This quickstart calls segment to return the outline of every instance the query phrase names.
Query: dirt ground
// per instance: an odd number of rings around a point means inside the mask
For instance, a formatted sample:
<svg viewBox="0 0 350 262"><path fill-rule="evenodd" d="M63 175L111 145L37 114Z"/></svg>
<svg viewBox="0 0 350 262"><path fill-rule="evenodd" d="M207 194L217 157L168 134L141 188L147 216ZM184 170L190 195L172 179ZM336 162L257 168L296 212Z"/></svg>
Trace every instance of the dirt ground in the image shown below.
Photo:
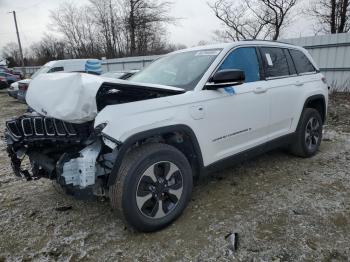
<svg viewBox="0 0 350 262"><path fill-rule="evenodd" d="M320 152L313 159L300 159L278 150L201 179L195 188L191 202L180 219L166 229L156 233L144 234L130 232L111 210L108 202L78 200L57 192L49 180L41 180L28 182L13 177L5 150L5 144L2 137L0 144L0 261L211 261L350 261L350 95L338 94L331 98L329 118ZM0 96L0 132L3 133L5 120L24 111L25 107L1 91ZM238 232L239 246L235 253L230 252L225 236L231 232ZM72 206L68 211L57 211L56 207Z"/></svg>

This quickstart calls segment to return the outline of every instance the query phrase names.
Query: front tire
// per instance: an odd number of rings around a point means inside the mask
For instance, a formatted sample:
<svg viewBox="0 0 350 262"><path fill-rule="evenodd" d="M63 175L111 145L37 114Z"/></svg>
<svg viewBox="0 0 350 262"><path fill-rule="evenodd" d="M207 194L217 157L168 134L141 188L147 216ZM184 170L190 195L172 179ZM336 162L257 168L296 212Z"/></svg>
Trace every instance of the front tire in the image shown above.
<svg viewBox="0 0 350 262"><path fill-rule="evenodd" d="M145 144L129 152L123 160L116 178L115 184L110 187L110 198L112 208L116 210L129 225L139 231L146 232L152 232L164 228L179 217L187 205L191 196L193 181L192 170L188 161L182 152L175 148L166 144Z"/></svg>
<svg viewBox="0 0 350 262"><path fill-rule="evenodd" d="M306 108L303 112L300 119L296 133L296 138L294 142L290 148L290 152L297 156L306 158L314 156L317 152L320 146L322 140L323 126L323 122L319 112L312 108Z"/></svg>

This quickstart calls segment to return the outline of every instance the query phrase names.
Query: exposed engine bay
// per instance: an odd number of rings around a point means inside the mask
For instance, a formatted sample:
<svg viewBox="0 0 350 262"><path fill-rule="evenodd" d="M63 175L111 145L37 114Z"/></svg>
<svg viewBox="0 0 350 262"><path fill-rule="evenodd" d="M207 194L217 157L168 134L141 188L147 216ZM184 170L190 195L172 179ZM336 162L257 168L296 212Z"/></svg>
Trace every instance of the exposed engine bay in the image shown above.
<svg viewBox="0 0 350 262"><path fill-rule="evenodd" d="M17 176L24 177L29 180L33 178L37 179L43 177L51 179L55 179L63 186L69 185L84 188L95 184L95 179L100 176L105 176L110 173L115 155L111 149L104 147L101 139L97 133L98 129L93 129L93 122L89 122L82 124L73 124L47 117L42 116L34 112L35 113L27 113L20 117L6 122L7 129L5 134L6 136L8 155L9 154L14 172ZM31 171L22 169L22 161L26 154L29 158L31 166Z"/></svg>
<svg viewBox="0 0 350 262"><path fill-rule="evenodd" d="M96 96L96 102L98 111L100 111L105 107L109 105L128 103L157 98L184 93L184 90L168 90L159 88L151 87L141 87L137 85L128 83L129 84L123 84L121 83L117 84L113 83L103 83Z"/></svg>

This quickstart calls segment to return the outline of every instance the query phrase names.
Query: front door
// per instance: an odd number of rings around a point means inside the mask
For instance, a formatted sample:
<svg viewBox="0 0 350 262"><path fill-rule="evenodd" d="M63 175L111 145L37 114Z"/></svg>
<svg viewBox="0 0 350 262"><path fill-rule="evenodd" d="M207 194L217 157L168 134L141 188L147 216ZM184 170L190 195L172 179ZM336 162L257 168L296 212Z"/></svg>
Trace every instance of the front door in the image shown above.
<svg viewBox="0 0 350 262"><path fill-rule="evenodd" d="M214 90L204 90L198 93L200 100L204 102L200 106L199 110L203 111L202 119L196 122L197 128L202 131L198 133L198 139L207 146L203 156L205 165L207 165L264 143L268 135L269 111L269 102L267 90L264 86L260 76L261 70L258 60L256 47L241 47L233 50L226 58L217 70L230 69L239 69L245 71L245 83L236 86Z"/></svg>

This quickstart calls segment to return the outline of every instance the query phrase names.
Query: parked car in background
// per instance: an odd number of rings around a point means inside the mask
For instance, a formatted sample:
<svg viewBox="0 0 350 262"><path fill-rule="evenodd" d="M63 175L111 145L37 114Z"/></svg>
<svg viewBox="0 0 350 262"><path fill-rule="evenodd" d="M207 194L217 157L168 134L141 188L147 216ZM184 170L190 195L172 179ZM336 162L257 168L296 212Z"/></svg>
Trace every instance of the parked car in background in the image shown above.
<svg viewBox="0 0 350 262"><path fill-rule="evenodd" d="M124 80L129 78L141 70L130 70L128 71L120 71L108 72L101 75L103 77L113 78L118 79L122 79Z"/></svg>
<svg viewBox="0 0 350 262"><path fill-rule="evenodd" d="M20 82L16 82L12 83L11 85L9 85L7 89L8 95L16 99L17 99L18 89L19 91L18 87L18 83Z"/></svg>
<svg viewBox="0 0 350 262"><path fill-rule="evenodd" d="M8 87L8 83L6 77L0 76L0 89L6 89L4 88Z"/></svg>
<svg viewBox="0 0 350 262"><path fill-rule="evenodd" d="M12 68L7 68L3 66L0 66L0 72L3 72L18 76L19 79L23 79L23 73L17 70L11 69Z"/></svg>
<svg viewBox="0 0 350 262"><path fill-rule="evenodd" d="M12 69L11 68L11 73L14 75L16 75L20 78L18 79L23 79L24 78L24 74L20 71Z"/></svg>
<svg viewBox="0 0 350 262"><path fill-rule="evenodd" d="M11 84L20 80L20 78L16 75L11 74L6 72L0 72L0 76L5 77L9 85L10 84Z"/></svg>
<svg viewBox="0 0 350 262"><path fill-rule="evenodd" d="M17 82L17 88L18 86L17 94L16 98L21 102L25 103L26 102L25 99L27 90L32 79L24 79Z"/></svg>
<svg viewBox="0 0 350 262"><path fill-rule="evenodd" d="M17 70L11 69L12 74L17 75L20 79L24 79L24 73L22 72Z"/></svg>
<svg viewBox="0 0 350 262"><path fill-rule="evenodd" d="M47 63L43 66L36 72L32 75L30 79L25 79L18 82L18 88L17 99L20 101L25 103L25 99L27 90L32 79L35 79L39 75L47 73L68 72L82 72L99 75L102 73L102 69L100 60L94 59L70 59L68 60L61 60L51 61Z"/></svg>
<svg viewBox="0 0 350 262"><path fill-rule="evenodd" d="M11 73L10 69L6 67L2 66L0 66L0 72L2 72Z"/></svg>

